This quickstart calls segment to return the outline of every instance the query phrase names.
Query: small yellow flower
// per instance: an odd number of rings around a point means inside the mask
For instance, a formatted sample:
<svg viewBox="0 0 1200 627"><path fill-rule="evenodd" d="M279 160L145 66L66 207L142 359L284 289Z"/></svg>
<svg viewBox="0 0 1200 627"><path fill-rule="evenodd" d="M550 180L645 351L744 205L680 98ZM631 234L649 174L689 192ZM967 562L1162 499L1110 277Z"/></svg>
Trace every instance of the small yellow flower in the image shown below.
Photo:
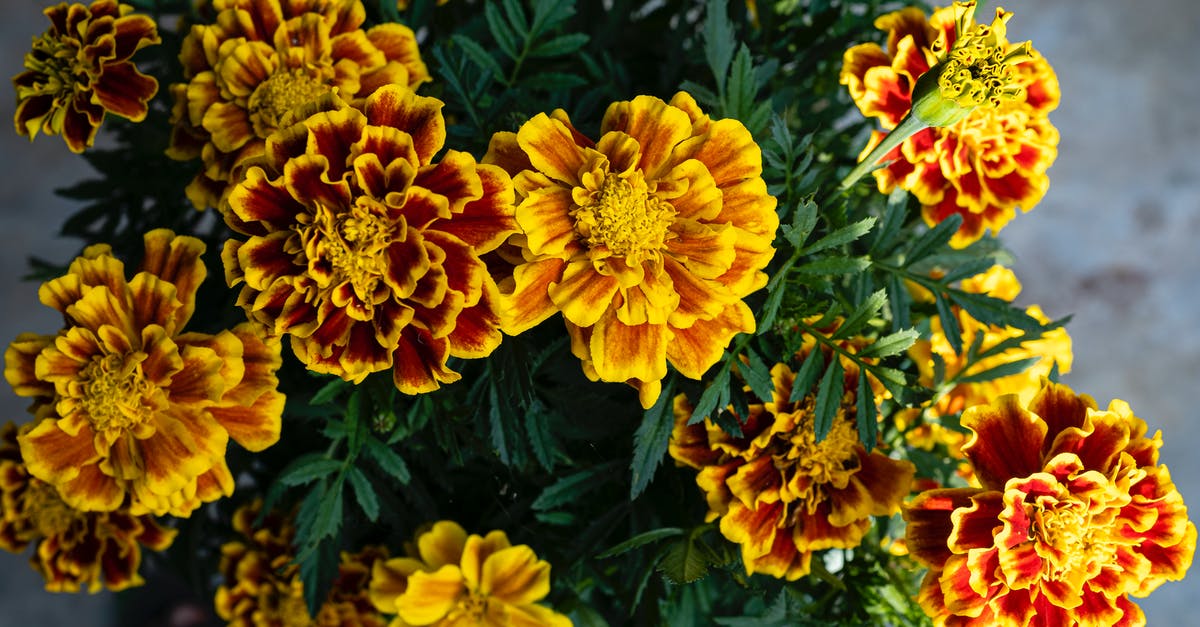
<svg viewBox="0 0 1200 627"><path fill-rule="evenodd" d="M441 521L417 537L417 555L376 561L370 583L370 599L380 611L397 615L389 627L406 627L410 625L430 625L448 627L457 625L569 627L572 623L567 617L538 604L550 591L550 565L536 556L531 548L525 545L512 546L503 531L492 531L485 537L467 534L461 526L451 521Z"/></svg>
<svg viewBox="0 0 1200 627"><path fill-rule="evenodd" d="M47 32L33 40L32 50L24 56L24 70L13 79L18 101L14 121L17 134L33 139L39 131L49 135L61 134L70 150L79 153L92 145L97 131L108 112L136 121L144 119L148 110L148 103L158 90L157 80L139 72L131 60L134 53L146 46L161 43L155 24L148 16L132 15L133 7L110 0L94 0L91 5L61 3L43 11L52 23Z"/></svg>

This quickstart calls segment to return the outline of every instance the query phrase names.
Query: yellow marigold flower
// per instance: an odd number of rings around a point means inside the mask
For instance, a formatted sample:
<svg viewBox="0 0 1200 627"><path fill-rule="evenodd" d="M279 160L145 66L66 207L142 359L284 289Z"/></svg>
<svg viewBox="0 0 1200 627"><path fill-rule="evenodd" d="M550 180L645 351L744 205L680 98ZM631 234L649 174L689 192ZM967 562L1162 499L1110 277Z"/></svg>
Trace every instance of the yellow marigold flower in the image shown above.
<svg viewBox="0 0 1200 627"><path fill-rule="evenodd" d="M136 516L120 510L100 513L79 511L66 504L53 486L30 476L21 458L17 442L18 428L11 421L0 428L0 548L15 553L23 552L31 543L35 547L30 563L45 580L47 590L53 592L78 592L85 584L90 593L105 589L117 591L145 583L139 573L142 548L159 551L169 548L177 532L159 525L150 515Z"/></svg>
<svg viewBox="0 0 1200 627"><path fill-rule="evenodd" d="M920 385L934 388L934 354L940 358L944 366L944 378L949 379L987 370L1005 363L1036 357L1041 358L1023 372L980 382L957 383L937 400L930 409L933 416L950 416L975 405L991 403L1004 394L1016 394L1022 404L1028 403L1042 387L1042 379L1050 374L1056 365L1060 373L1070 372L1073 360L1071 338L1062 327L1047 332L1039 338L977 361L972 365L970 373L962 370L967 364L965 358L954 351L945 335L940 318L931 318L929 339L918 340L908 351L918 369ZM1020 329L983 324L955 306L954 310L964 346L972 346L982 334L979 352L987 351L1005 341L1023 334ZM963 280L962 289L969 292L985 294L1008 301L1014 300L1022 287L1012 271L1001 266L994 266L983 274ZM928 422L907 432L906 436L910 444L928 449L937 443L945 444L952 454L961 457L961 447L966 441L967 434ZM1036 304L1026 308L1026 313L1043 323L1050 321Z"/></svg>
<svg viewBox="0 0 1200 627"><path fill-rule="evenodd" d="M913 193L922 204L924 221L933 226L952 214L962 215L963 223L951 244L962 247L980 238L988 228L995 234L1014 216L1017 206L1027 211L1038 203L1048 187L1047 170L1056 158L1059 135L1047 116L1058 105L1060 93L1056 75L1042 56L1026 44L1011 44L1006 41L1004 24L1011 15L999 10L992 25L962 24L970 15L965 2L937 11L928 20L920 9L908 8L878 18L874 25L887 34L887 52L874 42L853 47L844 54L841 80L864 115L877 118L886 132L897 128L914 107L914 94L922 78L938 82L931 97L955 110L948 124L917 131L885 155L863 162L891 161L873 172L880 191L887 193L898 186ZM883 141L887 133L876 131L864 152L864 158ZM972 59L986 68L966 67ZM992 76L986 84L975 80L984 75ZM942 88L959 95L942 96ZM926 113L931 119L942 114Z"/></svg>
<svg viewBox="0 0 1200 627"><path fill-rule="evenodd" d="M470 154L449 150L440 162L431 162L446 140L440 100L420 96L402 86L386 86L372 93L358 111L332 94L300 110L296 123L267 139L264 165L251 167L230 195L226 220L232 229L249 237L226 242L223 257L229 286L243 285L238 301L250 318L291 336L294 352L310 369L361 382L369 373L393 368L396 387L408 394L428 392L461 377L445 365L449 357L472 358L487 356L501 341L497 286L479 256L497 248L514 229L512 180L498 167L477 164Z"/></svg>
<svg viewBox="0 0 1200 627"><path fill-rule="evenodd" d="M181 160L202 157L203 167L186 190L196 208L220 207L248 162L263 155L266 137L279 128L288 112L336 88L345 99L363 98L385 84L414 86L431 79L417 49L415 34L407 26L391 22L362 30L366 12L361 0L212 0L215 24L193 26L182 44L180 56L186 82L172 85L174 129L168 155Z"/></svg>
<svg viewBox="0 0 1200 627"><path fill-rule="evenodd" d="M518 202L516 217L523 233L512 240L523 256L510 277L501 281L507 332L517 334L561 311L576 354L591 380L626 382L637 388L642 405L649 408L658 397L668 361L683 375L698 379L719 358L734 335L755 330L754 315L741 299L767 283L763 269L775 253L771 245L778 224L775 203L762 178L761 153L747 129L735 119L711 121L688 94L680 92L668 103L648 95L612 104L605 114L598 143L578 133L562 110L535 116L514 133L495 133L483 162L500 164L513 176Z"/></svg>
<svg viewBox="0 0 1200 627"><path fill-rule="evenodd" d="M1181 579L1193 560L1197 531L1165 466L1157 464L1162 434L1147 438L1147 425L1122 401L1114 400L1105 411L1098 410L1092 398L1049 382L1024 410L1015 395L1002 396L995 404L968 408L961 421L973 434L964 451L980 479L981 487L931 490L918 496L906 511L908 547L914 557L929 568L917 599L937 625L1145 625L1144 615L1128 596L1144 597L1165 581Z"/></svg>
<svg viewBox="0 0 1200 627"><path fill-rule="evenodd" d="M831 429L824 440L817 443L814 430L815 393L794 402L789 400L795 375L786 364L776 364L771 371L775 389L771 401L750 405L747 417L736 416L744 437L734 439L710 419L688 426L693 409L683 394L674 400L676 422L669 444L669 454L680 464L698 469L696 482L705 494L709 509L706 520L720 519L719 527L724 537L740 545L747 574L762 573L793 581L809 573L813 552L829 548L852 548L858 546L870 526L870 517L895 514L908 491L916 469L911 462L891 459L877 449L868 453L857 437L856 401L859 372L853 361L845 360L845 392Z"/></svg>
<svg viewBox="0 0 1200 627"><path fill-rule="evenodd" d="M550 564L540 560L528 545L512 546L503 530L492 531L484 537L468 533L454 521L439 521L417 538L415 555L375 561L370 582L370 597L376 608L383 612L397 615L389 626L430 625L444 627L459 625L568 627L572 624L569 618L536 603L550 593Z"/></svg>
<svg viewBox="0 0 1200 627"><path fill-rule="evenodd" d="M228 438L255 452L277 442L284 402L275 373L280 365L280 339L263 335L257 326L247 323L215 335L182 331L195 309L195 292L207 272L200 258L205 246L200 240L160 229L145 234L145 256L132 280L126 279L124 266L104 243L88 247L64 276L44 283L38 293L43 303L63 313L68 325L55 335L22 334L7 348L5 377L18 395L32 397L36 425L18 438L29 474L54 486L69 506L86 511L112 511L127 504L130 512L186 516L200 504L232 493L233 479L224 459Z"/></svg>
<svg viewBox="0 0 1200 627"><path fill-rule="evenodd" d="M388 621L375 610L367 595L372 566L386 559L388 553L381 547L369 546L356 553L341 552L337 573L328 596L314 619L308 611L293 545L296 530L292 519L277 512L269 512L260 526L253 525L263 507L260 499L238 508L233 517L233 529L241 537L222 546L219 570L221 582L216 592L214 603L218 616L233 627L287 627L294 626L317 627L384 627Z"/></svg>
<svg viewBox="0 0 1200 627"><path fill-rule="evenodd" d="M94 0L90 5L62 3L44 10L52 25L43 35L33 40L32 49L24 58L24 70L13 79L18 102L14 122L17 134L33 139L39 131L48 135L61 134L70 150L79 153L91 146L107 112L136 121L144 119L148 110L148 102L157 92L158 82L138 70L130 59L138 49L161 42L154 22L148 16L132 15L133 7L110 0Z"/></svg>

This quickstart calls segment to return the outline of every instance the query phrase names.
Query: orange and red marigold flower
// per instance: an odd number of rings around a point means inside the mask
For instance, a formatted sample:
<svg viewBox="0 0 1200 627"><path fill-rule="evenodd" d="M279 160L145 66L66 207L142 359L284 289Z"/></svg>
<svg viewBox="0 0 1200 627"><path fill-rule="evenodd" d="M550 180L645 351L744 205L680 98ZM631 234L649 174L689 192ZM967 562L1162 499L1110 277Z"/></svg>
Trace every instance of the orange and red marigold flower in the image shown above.
<svg viewBox="0 0 1200 627"><path fill-rule="evenodd" d="M290 336L295 355L311 369L360 383L368 374L392 368L397 389L410 394L428 392L461 377L447 366L448 357L473 358L486 356L501 342L497 287L480 255L495 249L514 231L512 182L499 167L477 164L471 154L450 150L439 163L431 161L446 140L440 102L399 86L384 86L366 99L359 111L332 94L301 109L295 123L267 140L264 165L251 167L230 195L226 223L247 239L227 241L223 256L228 284L242 286L238 301L250 318Z"/></svg>
<svg viewBox="0 0 1200 627"><path fill-rule="evenodd" d="M85 585L90 593L105 589L117 591L144 583L139 571L142 548L158 551L168 549L177 532L159 525L150 515L136 516L120 510L111 512L83 512L69 506L61 499L53 486L29 475L21 458L17 442L18 428L11 421L0 428L0 549L20 553L33 543L32 567L44 578L47 590L54 592L78 592Z"/></svg>
<svg viewBox="0 0 1200 627"><path fill-rule="evenodd" d="M815 393L791 402L794 374L786 364L776 364L771 371L775 391L769 401L750 405L747 417L735 416L743 436L733 437L709 418L695 424L687 424L693 409L683 394L675 397L675 425L669 444L669 453L678 463L698 469L696 481L705 494L709 509L706 520L720 519L719 529L726 538L740 545L745 571L795 580L809 573L813 552L824 549L857 547L868 530L873 516L891 515L899 511L901 501L907 494L916 469L911 462L892 459L877 450L868 452L858 439L856 420L856 393L860 375L854 363L845 359L845 394L830 431L822 441L816 441L814 421Z"/></svg>
<svg viewBox="0 0 1200 627"><path fill-rule="evenodd" d="M170 86L175 103L171 118L175 126L168 155L183 160L201 157L204 166L186 190L196 208L220 207L247 162L263 154L266 137L279 128L289 111L335 89L347 100L365 97L385 84L415 86L430 79L419 53L413 31L400 23L384 23L363 31L366 12L361 0L213 0L211 10L217 14L212 25L194 25L182 44L180 56L186 82Z"/></svg>
<svg viewBox="0 0 1200 627"><path fill-rule="evenodd" d="M1144 597L1165 581L1181 579L1192 562L1197 533L1166 467L1158 464L1161 434L1146 438L1147 427L1123 401L1113 401L1105 411L1099 410L1091 398L1049 382L1024 410L1015 395L1002 396L996 403L967 409L961 421L973 434L964 451L983 487L930 490L919 495L905 511L907 544L913 556L929 568L918 597L921 604L938 625L1144 625L1146 617L1129 596Z"/></svg>
<svg viewBox="0 0 1200 627"><path fill-rule="evenodd" d="M148 103L158 90L157 80L138 71L131 59L140 48L161 42L154 21L147 16L131 14L133 7L110 0L95 0L90 5L62 3L44 10L52 25L43 35L33 40L32 50L24 56L24 70L13 79L18 102L14 122L17 134L33 139L39 131L49 135L61 134L69 149L78 153L92 146L96 133L108 112L136 121L144 119L148 110Z"/></svg>
<svg viewBox="0 0 1200 627"><path fill-rule="evenodd" d="M887 193L898 186L913 193L923 205L922 214L931 226L954 214L962 215L963 223L951 243L962 247L978 239L990 228L994 235L1014 216L1017 206L1027 211L1039 202L1049 185L1046 172L1057 156L1058 131L1049 123L1048 114L1058 106L1060 91L1055 73L1042 56L1029 48L1029 58L1012 65L1011 83L1002 86L1012 92L995 106L977 106L962 119L947 126L922 129L882 159L892 163L873 172L880 190ZM861 44L845 51L841 79L864 116L877 118L885 131L895 128L909 112L917 79L934 67L942 53L954 47L957 16L967 9L958 6L939 9L929 18L918 8L907 8L878 18L874 25L887 34L887 52L876 43ZM1022 47L1004 40L1004 23L1010 14L1002 13L991 26L972 25L973 33L999 39L1000 53L1011 53ZM882 140L886 132L874 131L864 155Z"/></svg>
<svg viewBox="0 0 1200 627"><path fill-rule="evenodd" d="M484 162L502 165L513 177L518 203L515 216L522 232L510 241L521 253L511 277L501 281L507 333L520 333L561 311L574 351L591 380L626 382L638 389L642 406L649 407L658 398L669 361L683 375L698 379L718 360L734 334L755 330L754 315L741 299L767 284L763 269L775 253L771 244L778 225L775 203L762 178L761 153L748 130L736 119L710 120L688 94L680 92L669 103L647 95L611 105L603 118L600 141L593 141L574 129L563 110L535 116L516 132L495 133Z"/></svg>
<svg viewBox="0 0 1200 627"><path fill-rule="evenodd" d="M90 246L70 266L67 274L44 284L39 291L40 301L64 314L66 327L54 335L22 334L7 348L5 376L18 395L32 397L36 424L18 438L28 473L56 488L66 503L82 511L111 511L127 505L130 512L186 516L200 504L233 493L233 479L224 458L229 438L252 451L262 450L278 440L284 400L275 373L280 365L280 342L249 322L215 335L183 331L194 310L196 290L207 272L200 258L205 246L200 240L160 229L145 234L145 257L133 278L127 281L124 266L104 244Z"/></svg>
<svg viewBox="0 0 1200 627"><path fill-rule="evenodd" d="M387 558L387 551L381 547L367 546L357 553L342 552L329 593L314 619L308 611L294 545L296 531L293 519L275 511L269 512L259 526L254 524L261 511L261 499L239 508L233 515L232 527L240 537L221 546L220 583L213 602L218 615L232 627L258 627L264 625L331 627L384 627L388 621L373 607L368 595L368 586L373 565Z"/></svg>
<svg viewBox="0 0 1200 627"><path fill-rule="evenodd" d="M569 618L537 603L550 593L550 564L540 560L528 545L512 546L504 532L497 530L482 536L468 533L453 521L440 521L417 537L415 550L411 556L375 561L370 584L370 597L376 608L383 612L397 615L389 627L405 627L412 625L454 626L459 625L486 625L498 627L568 627L572 624Z"/></svg>

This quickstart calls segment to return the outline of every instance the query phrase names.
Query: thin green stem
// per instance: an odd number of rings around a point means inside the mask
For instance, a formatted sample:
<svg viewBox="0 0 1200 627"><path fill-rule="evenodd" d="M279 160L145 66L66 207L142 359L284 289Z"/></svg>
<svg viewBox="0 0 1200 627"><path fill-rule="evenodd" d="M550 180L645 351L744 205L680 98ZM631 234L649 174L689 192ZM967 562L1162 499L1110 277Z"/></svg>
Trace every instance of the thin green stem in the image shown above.
<svg viewBox="0 0 1200 627"><path fill-rule="evenodd" d="M855 168L842 180L839 186L840 190L848 189L866 174L874 169L876 164L886 155L896 148L904 141L918 132L929 126L909 113Z"/></svg>

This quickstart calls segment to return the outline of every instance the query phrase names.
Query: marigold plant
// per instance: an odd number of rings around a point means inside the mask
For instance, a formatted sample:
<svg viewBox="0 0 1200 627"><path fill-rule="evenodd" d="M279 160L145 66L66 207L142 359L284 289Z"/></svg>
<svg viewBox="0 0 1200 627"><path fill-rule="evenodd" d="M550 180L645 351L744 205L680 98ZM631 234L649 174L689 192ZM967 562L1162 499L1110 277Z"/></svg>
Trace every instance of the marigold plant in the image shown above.
<svg viewBox="0 0 1200 627"><path fill-rule="evenodd" d="M77 592L86 587L90 593L103 589L118 591L144 583L140 570L143 548L160 552L170 546L177 531L163 526L150 515L136 516L122 510L110 512L84 512L67 505L53 486L29 475L21 458L17 440L18 428L11 421L0 428L0 548L18 554L33 544L32 567L44 578L46 590L53 592Z"/></svg>
<svg viewBox="0 0 1200 627"><path fill-rule="evenodd" d="M200 504L232 493L234 481L224 460L229 438L250 450L262 450L278 441L284 400L275 373L280 364L280 341L250 323L214 335L183 331L196 307L195 294L207 271L200 258L206 248L200 240L161 229L145 234L145 257L131 280L106 244L91 245L71 265L68 274L45 283L38 292L41 302L63 313L68 325L55 335L21 334L5 352L5 377L18 395L32 397L36 424L18 438L28 474L53 486L69 506L83 511L113 511L126 506L132 514L153 513L186 516Z"/></svg>
<svg viewBox="0 0 1200 627"><path fill-rule="evenodd" d="M201 157L203 166L186 190L196 208L220 207L248 162L264 154L266 137L282 127L283 118L295 108L336 89L344 99L361 98L388 84L415 86L430 79L419 53L414 33L405 25L393 23L362 29L367 14L361 0L213 0L211 10L217 15L213 24L193 24L179 51L186 81L172 85L174 129L168 155L181 161Z"/></svg>
<svg viewBox="0 0 1200 627"><path fill-rule="evenodd" d="M113 0L94 0L90 5L61 3L44 10L52 25L45 33L33 40L32 49L24 58L24 70L13 79L18 103L14 119L16 132L33 140L39 131L49 135L61 135L71 151L79 153L91 146L107 112L136 121L144 119L148 110L148 103L158 90L157 80L140 72L131 59L143 47L160 43L155 23L148 16L131 14L133 7Z"/></svg>
<svg viewBox="0 0 1200 627"><path fill-rule="evenodd" d="M521 251L512 276L501 281L507 333L520 333L561 311L575 353L589 379L629 383L637 388L643 408L657 400L669 361L685 377L700 378L719 358L734 335L755 330L754 316L742 298L766 285L765 267L775 252L771 244L780 220L763 180L760 150L749 132L736 119L710 120L687 93L679 92L669 103L647 95L609 106L596 142L576 131L564 111L536 115L515 133L499 132L493 138L484 162L499 164L513 176L517 194L516 219L522 234L511 242Z"/></svg>
<svg viewBox="0 0 1200 627"><path fill-rule="evenodd" d="M965 411L962 421L973 434L963 450L980 481L982 487L933 490L920 494L905 511L907 544L915 558L930 569L921 586L920 603L937 625L1035 624L1073 624L1144 625L1146 617L1129 596L1144 597L1166 581L1181 578L1193 560L1197 531L1165 466L1157 464L1162 435L1147 436L1147 426L1123 401L1115 400L1102 412L1090 397L1049 382L1025 409L1014 394Z"/></svg>
<svg viewBox="0 0 1200 627"><path fill-rule="evenodd" d="M550 591L550 565L537 557L528 545L511 545L504 531L493 531L484 536L469 534L454 521L440 521L416 538L416 551L410 556L377 561L373 568L370 585L370 597L376 608L383 612L396 615L390 627L413 625L464 625L569 627L572 623L567 617L538 604Z"/></svg>

